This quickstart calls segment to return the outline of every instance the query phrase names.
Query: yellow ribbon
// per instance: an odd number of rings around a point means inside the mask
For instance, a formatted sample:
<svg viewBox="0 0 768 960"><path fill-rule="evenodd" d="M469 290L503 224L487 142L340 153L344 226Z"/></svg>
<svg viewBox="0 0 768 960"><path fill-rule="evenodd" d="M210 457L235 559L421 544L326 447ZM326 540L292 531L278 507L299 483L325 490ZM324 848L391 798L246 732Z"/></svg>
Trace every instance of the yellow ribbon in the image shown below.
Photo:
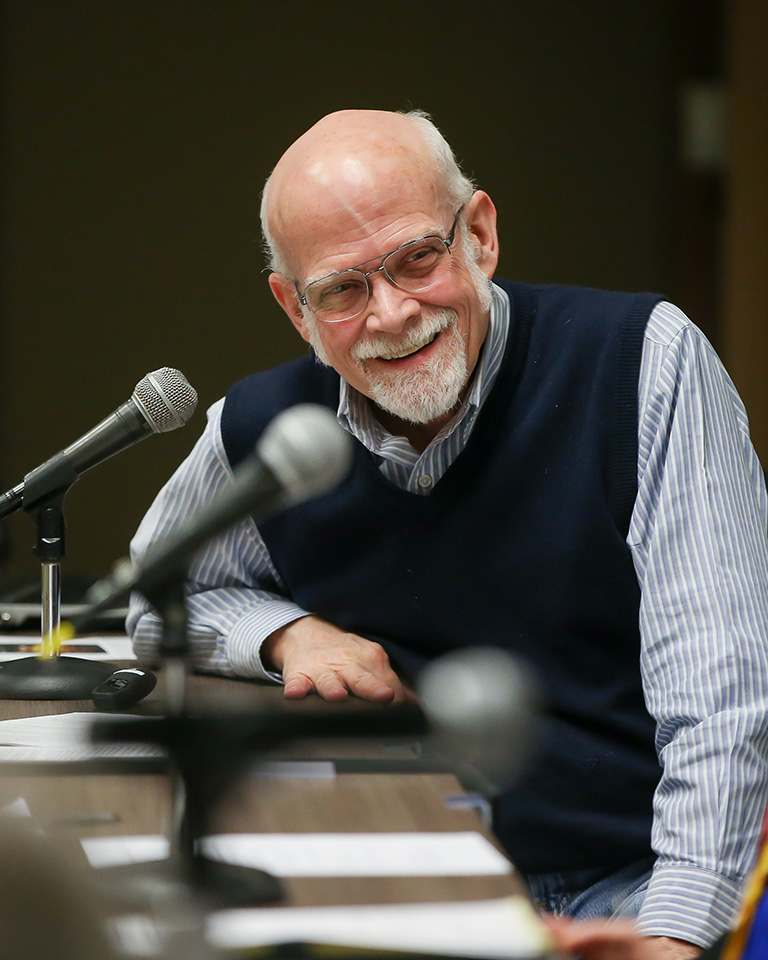
<svg viewBox="0 0 768 960"><path fill-rule="evenodd" d="M719 960L737 960L741 957L748 938L759 902L766 889L766 880L768 876L768 842L764 841L755 867L750 878L742 904L739 918L736 926L730 934Z"/></svg>
<svg viewBox="0 0 768 960"><path fill-rule="evenodd" d="M75 635L75 631L72 625L68 622L62 622L59 627L54 629L46 636L42 638L40 652L38 655L40 659L48 659L59 655L63 643L73 639Z"/></svg>

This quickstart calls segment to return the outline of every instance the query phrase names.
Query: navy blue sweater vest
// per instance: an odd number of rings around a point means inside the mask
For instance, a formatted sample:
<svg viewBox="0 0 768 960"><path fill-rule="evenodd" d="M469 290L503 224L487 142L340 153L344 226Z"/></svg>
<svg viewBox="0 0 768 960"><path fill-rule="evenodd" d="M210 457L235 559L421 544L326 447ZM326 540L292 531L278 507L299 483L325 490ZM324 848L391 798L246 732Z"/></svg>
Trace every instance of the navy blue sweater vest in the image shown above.
<svg viewBox="0 0 768 960"><path fill-rule="evenodd" d="M259 527L291 599L343 628L383 643L395 664L410 674L433 657L460 646L496 644L524 658L539 676L548 710L544 745L528 776L496 800L494 829L519 869L527 873L615 866L650 855L651 804L660 771L654 748L654 725L644 706L639 669L639 589L626 539L636 489L638 375L645 324L659 297L550 286L501 283L512 302L512 329L498 376L466 447L426 497L398 489L381 475L368 452L356 442L352 474L335 492L290 509ZM314 401L337 409L339 376L308 357L242 380L227 395L222 421L223 440L233 467L251 450L264 427L280 410L299 402Z"/></svg>

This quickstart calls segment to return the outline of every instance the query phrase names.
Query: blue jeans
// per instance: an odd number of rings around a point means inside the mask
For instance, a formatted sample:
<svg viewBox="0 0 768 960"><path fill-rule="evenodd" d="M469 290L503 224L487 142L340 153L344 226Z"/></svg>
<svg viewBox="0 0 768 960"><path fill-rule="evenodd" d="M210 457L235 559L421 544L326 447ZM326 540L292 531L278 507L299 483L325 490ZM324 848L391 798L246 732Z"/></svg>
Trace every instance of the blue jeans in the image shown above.
<svg viewBox="0 0 768 960"><path fill-rule="evenodd" d="M607 874L603 871L591 870L523 876L533 899L540 910L555 914L584 919L615 917L635 917L639 913L650 878L655 857L649 857Z"/></svg>

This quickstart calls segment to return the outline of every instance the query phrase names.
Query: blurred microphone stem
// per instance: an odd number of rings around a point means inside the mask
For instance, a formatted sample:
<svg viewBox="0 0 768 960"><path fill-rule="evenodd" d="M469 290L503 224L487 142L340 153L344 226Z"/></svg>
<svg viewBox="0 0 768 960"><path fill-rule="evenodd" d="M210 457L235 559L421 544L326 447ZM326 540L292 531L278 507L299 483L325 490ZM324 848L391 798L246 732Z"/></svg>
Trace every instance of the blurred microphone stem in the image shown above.
<svg viewBox="0 0 768 960"><path fill-rule="evenodd" d="M187 694L187 659L189 655L188 621L184 586L187 575L186 564L177 564L149 587L145 586L142 591L161 619L162 629L158 652L164 668L166 683L166 697L168 712L172 718L185 715Z"/></svg>
<svg viewBox="0 0 768 960"><path fill-rule="evenodd" d="M186 665L182 659L176 657L166 661L164 666L166 678L166 699L169 716L176 717L184 715L186 707L187 686L186 681Z"/></svg>
<svg viewBox="0 0 768 960"><path fill-rule="evenodd" d="M189 653L188 622L184 588L187 572L185 564L174 565L163 578L144 590L146 598L155 608L162 621L162 631L159 649L165 675L165 693L168 716L172 718L183 718L187 710L187 657ZM177 862L189 866L193 861L195 854L195 837L190 822L189 796L183 770L174 758L171 773L171 819L169 827L170 856Z"/></svg>
<svg viewBox="0 0 768 960"><path fill-rule="evenodd" d="M187 863L194 854L194 840L190 836L190 832L187 814L187 794L186 785L182 774L177 764L173 763L171 773L171 816L169 830L169 856L180 863Z"/></svg>

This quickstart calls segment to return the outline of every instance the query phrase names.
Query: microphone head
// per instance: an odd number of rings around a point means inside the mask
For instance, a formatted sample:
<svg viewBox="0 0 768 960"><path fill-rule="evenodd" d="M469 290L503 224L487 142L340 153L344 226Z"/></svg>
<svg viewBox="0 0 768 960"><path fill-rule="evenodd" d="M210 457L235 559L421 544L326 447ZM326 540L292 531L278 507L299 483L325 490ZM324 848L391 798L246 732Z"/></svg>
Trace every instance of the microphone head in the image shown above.
<svg viewBox="0 0 768 960"><path fill-rule="evenodd" d="M256 446L257 454L277 478L282 486L286 506L326 493L340 483L350 469L352 460L352 439L341 427L332 412L323 406L308 403L296 405L285 410L269 423Z"/></svg>
<svg viewBox="0 0 768 960"><path fill-rule="evenodd" d="M197 406L197 393L181 372L173 368L163 367L149 373L137 384L131 398L140 409L152 431L156 433L169 432L186 424Z"/></svg>
<svg viewBox="0 0 768 960"><path fill-rule="evenodd" d="M506 786L517 778L538 746L540 702L539 684L527 667L503 649L492 647L477 647L456 650L433 661L422 672L418 684L420 699L433 731L427 741L435 751L451 761L478 771L496 786Z"/></svg>

